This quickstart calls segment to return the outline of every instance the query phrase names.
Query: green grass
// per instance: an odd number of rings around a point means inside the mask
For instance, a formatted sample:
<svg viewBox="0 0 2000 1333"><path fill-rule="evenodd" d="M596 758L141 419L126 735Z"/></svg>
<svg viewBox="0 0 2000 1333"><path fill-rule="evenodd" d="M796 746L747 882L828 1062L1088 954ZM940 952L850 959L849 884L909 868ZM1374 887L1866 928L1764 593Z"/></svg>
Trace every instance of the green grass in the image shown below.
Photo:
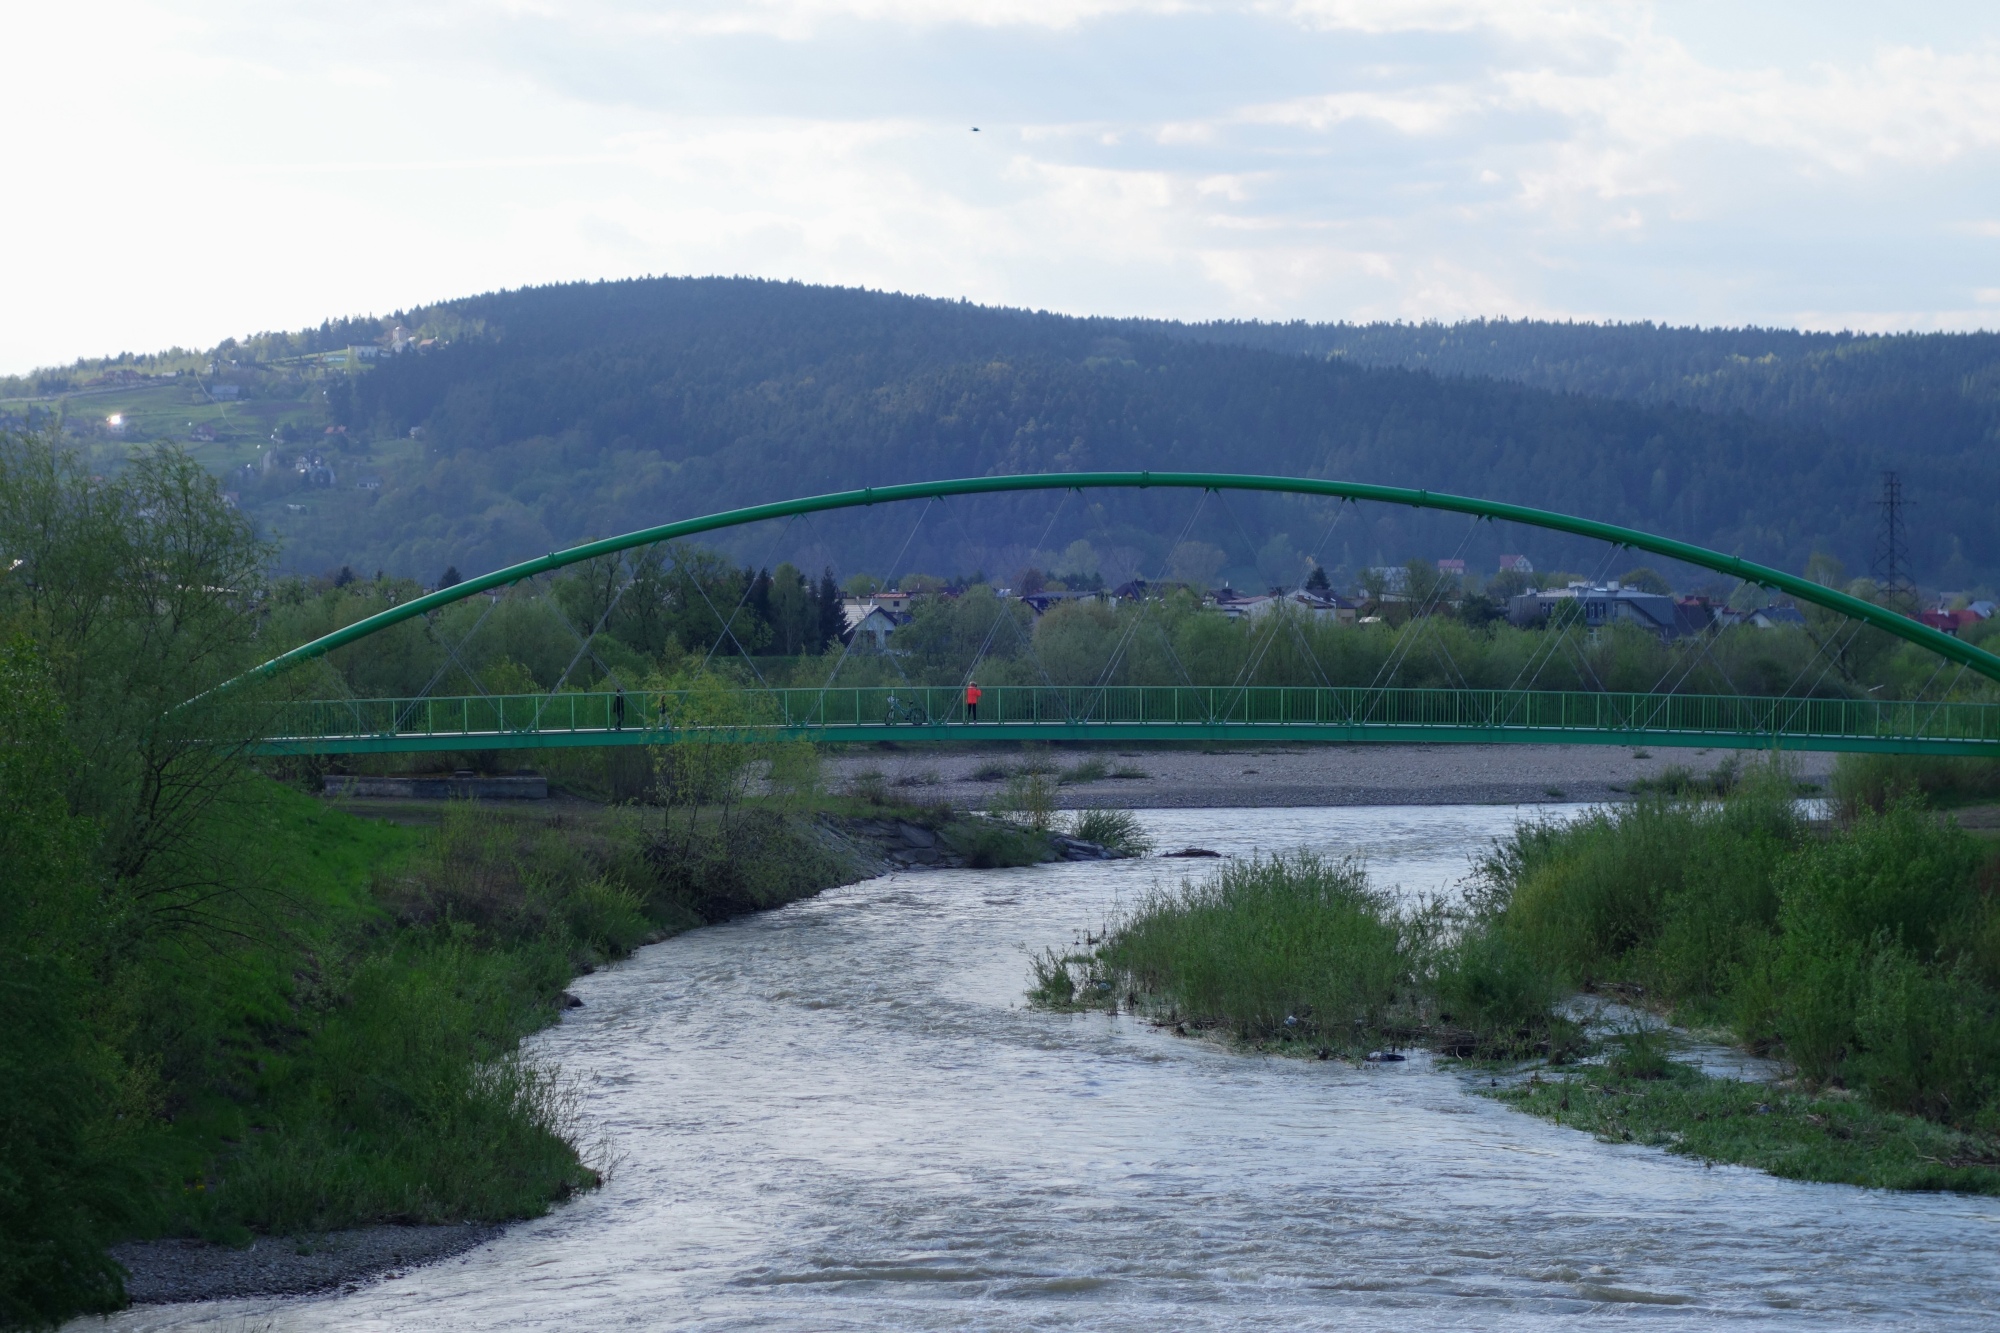
<svg viewBox="0 0 2000 1333"><path fill-rule="evenodd" d="M1100 845L1113 852L1126 856L1141 856L1153 850L1154 841L1130 810L1097 808L1077 812L1070 822L1070 836Z"/></svg>
<svg viewBox="0 0 2000 1333"><path fill-rule="evenodd" d="M1714 1163L1749 1166L1784 1178L1902 1190L1942 1190L2000 1194L2000 1142L1874 1107L1852 1096L1819 1095L1706 1076L1685 1066L1672 1063L1661 1077L1641 1078L1596 1065L1483 1093L1512 1107L1590 1133L1607 1142L1631 1142Z"/></svg>
<svg viewBox="0 0 2000 1333"><path fill-rule="evenodd" d="M1183 1022L1224 1026L1244 1040L1296 1035L1345 1048L1374 1040L1408 989L1415 966L1416 941L1390 895L1372 888L1360 863L1303 854L1226 863L1202 880L1155 892L1116 925L1090 962L1088 987L1107 980L1113 993L1143 996L1148 1007Z"/></svg>
<svg viewBox="0 0 2000 1333"><path fill-rule="evenodd" d="M116 1007L132 1059L152 1062L155 1120L137 1146L146 1193L127 1232L234 1239L377 1222L495 1221L534 1216L598 1180L579 1152L570 1091L558 1072L519 1057L519 1039L553 1020L568 980L669 932L794 900L851 876L852 869L811 832L811 812L749 807L726 820L706 811L677 842L662 842L658 814L608 808L583 817L450 804L429 829L360 818L274 783L254 784L218 836L242 861L239 872L275 890L257 898L227 947L162 948L124 975Z"/></svg>

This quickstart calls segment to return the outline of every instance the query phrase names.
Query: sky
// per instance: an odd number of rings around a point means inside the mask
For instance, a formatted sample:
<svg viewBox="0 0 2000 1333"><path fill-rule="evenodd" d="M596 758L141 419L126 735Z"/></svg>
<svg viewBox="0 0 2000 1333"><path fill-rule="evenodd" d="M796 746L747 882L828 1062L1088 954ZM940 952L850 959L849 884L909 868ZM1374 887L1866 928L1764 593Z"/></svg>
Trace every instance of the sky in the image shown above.
<svg viewBox="0 0 2000 1333"><path fill-rule="evenodd" d="M2000 327L2000 5L1962 3L1466 0L430 0L19 0L6 21L10 59L0 90L10 201L0 212L0 372L393 310L496 288L650 274L740 274L877 288L1082 314L1328 320L1544 317L1890 330Z"/></svg>

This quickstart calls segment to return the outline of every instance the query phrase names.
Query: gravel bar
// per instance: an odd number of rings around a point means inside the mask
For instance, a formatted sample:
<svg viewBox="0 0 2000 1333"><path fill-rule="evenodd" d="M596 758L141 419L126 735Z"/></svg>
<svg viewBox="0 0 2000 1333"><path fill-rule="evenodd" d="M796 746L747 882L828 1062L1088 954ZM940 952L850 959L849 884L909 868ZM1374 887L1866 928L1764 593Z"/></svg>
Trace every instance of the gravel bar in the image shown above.
<svg viewBox="0 0 2000 1333"><path fill-rule="evenodd" d="M133 1241L113 1247L110 1255L127 1270L127 1297L135 1304L161 1304L273 1296L303 1295L357 1285L461 1254L500 1234L501 1227L480 1224L422 1226L380 1225L293 1238L258 1237L249 1247L237 1248L195 1240Z"/></svg>
<svg viewBox="0 0 2000 1333"><path fill-rule="evenodd" d="M1438 745L1365 744L1359 745L1253 745L1197 749L1069 745L1028 751L1016 746L975 751L879 747L851 749L828 760L829 777L838 788L870 769L880 772L895 794L918 803L946 802L961 808L986 808L1000 795L1004 780L993 772L1039 761L1062 773L1095 758L1114 775L1060 784L1056 803L1069 808L1112 806L1129 808L1276 807L1594 802L1625 800L1632 784L1676 766L1705 774L1735 754L1752 763L1755 752L1558 744ZM1801 779L1825 785L1836 756L1803 752L1789 757Z"/></svg>

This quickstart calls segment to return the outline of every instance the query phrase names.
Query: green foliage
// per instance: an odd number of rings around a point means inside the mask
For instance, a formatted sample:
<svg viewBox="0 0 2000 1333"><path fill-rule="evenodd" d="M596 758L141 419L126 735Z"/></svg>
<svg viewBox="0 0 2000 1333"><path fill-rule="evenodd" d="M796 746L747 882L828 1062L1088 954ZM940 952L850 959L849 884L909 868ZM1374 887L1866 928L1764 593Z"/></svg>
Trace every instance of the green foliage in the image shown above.
<svg viewBox="0 0 2000 1333"><path fill-rule="evenodd" d="M134 1207L135 1178L119 1113L137 1109L133 1077L86 1018L91 1007L89 962L103 925L88 861L91 827L67 811L62 796L74 755L63 733L63 710L37 654L24 642L0 646L0 861L7 869L0 876L0 1325L52 1323L78 1310L107 1310L122 1302L120 1278L101 1248Z"/></svg>
<svg viewBox="0 0 2000 1333"><path fill-rule="evenodd" d="M1141 856L1153 850L1154 841L1130 810L1104 808L1079 810L1071 821L1069 832L1076 838L1097 844L1123 856Z"/></svg>
<svg viewBox="0 0 2000 1333"><path fill-rule="evenodd" d="M1875 467L1904 465L1913 490L1946 505L1924 565L1944 565L1956 536L1973 571L1998 569L1985 508L1991 343L1951 337L1842 343L1799 333L1473 324L1448 329L1209 326L1073 319L864 292L736 280L656 279L497 292L405 313L406 323L450 332L449 343L329 382L325 406L358 449L371 439L385 487L367 503L290 517L276 493L255 502L285 521L295 568L377 567L413 574L490 569L602 533L769 498L774 475L795 495L937 475L1083 468L1232 468L1279 473L1369 475L1447 491L1487 493L1649 528L1797 568L1821 532L1856 566L1868 550ZM1038 499L977 506L917 537L905 568L952 568L967 541L999 555L1046 521ZM1055 532L1054 552L1081 540L1144 549L1149 570L1162 570L1185 506L1142 498L1130 533ZM1394 560L1456 549L1462 525L1443 516L1395 515L1372 537ZM1297 567L1282 549L1234 549L1233 523L1191 537L1228 553L1240 585ZM1291 501L1244 500L1244 522L1263 542L1289 529L1294 552L1310 547ZM1786 522L1783 511L1801 505L1832 519L1812 526ZM1543 567L1584 564L1553 537ZM425 431L422 450L390 446L415 426ZM1445 369L1438 379L1382 365ZM1490 568L1496 546L1466 554ZM294 333L272 351L313 341Z"/></svg>
<svg viewBox="0 0 2000 1333"><path fill-rule="evenodd" d="M1677 1001L1713 997L1748 948L1775 922L1779 902L1772 875L1803 834L1791 806L1788 774L1776 767L1754 775L1739 794L1722 803L1649 797L1625 806L1598 809L1567 823L1542 822L1521 827L1481 868L1489 891L1504 903L1503 928L1536 965L1578 986L1604 981L1633 981Z"/></svg>
<svg viewBox="0 0 2000 1333"><path fill-rule="evenodd" d="M1632 984L1698 1017L1732 1014L1740 1036L1755 1048L1780 1049L1809 1084L1854 1084L1881 1106L1967 1128L1991 1126L2000 1116L2000 995L1995 986L1993 942L1999 937L1985 850L1969 835L1905 799L1859 817L1825 837L1809 837L1789 806L1789 780L1780 768L1753 771L1722 800L1647 799L1563 824L1525 824L1487 859L1480 898L1486 931L1532 958L1537 974L1572 985Z"/></svg>
<svg viewBox="0 0 2000 1333"><path fill-rule="evenodd" d="M1161 1010L1170 1009L1187 1020L1221 1023L1247 1038L1298 1035L1346 1048L1377 1034L1418 965L1411 933L1390 895L1370 887L1360 863L1300 854L1225 863L1205 879L1154 893L1115 926L1097 955L1106 971Z"/></svg>
<svg viewBox="0 0 2000 1333"><path fill-rule="evenodd" d="M1056 809L1055 797L1056 786L1045 773L1033 772L1017 772L1008 778L1005 788L992 804L995 810L1014 817L1035 831L1045 833L1052 828Z"/></svg>
<svg viewBox="0 0 2000 1333"><path fill-rule="evenodd" d="M1944 807L2000 797L2000 762L1971 758L1843 754L1837 758L1830 788L1844 818L1852 819L1865 810L1881 812L1900 798L1913 797L1930 806Z"/></svg>
<svg viewBox="0 0 2000 1333"><path fill-rule="evenodd" d="M1054 859L1047 837L999 820L972 817L955 821L942 831L946 843L952 850L965 858L969 867L981 869L1013 867L1040 864Z"/></svg>
<svg viewBox="0 0 2000 1333"><path fill-rule="evenodd" d="M1487 1092L1512 1107L1592 1133L1608 1142L1642 1144L1700 1160L1753 1167L1784 1178L1903 1190L2000 1194L1995 1141L1846 1097L1777 1091L1767 1085L1705 1076L1683 1064L1670 1063L1662 1075L1648 1062L1649 1077L1637 1077L1610 1067L1583 1067L1556 1079L1532 1078Z"/></svg>
<svg viewBox="0 0 2000 1333"><path fill-rule="evenodd" d="M321 1230L381 1219L417 1223L530 1217L596 1178L577 1159L566 1092L553 1072L520 1059L510 1048L567 969L537 965L533 952L491 950L445 932L409 938L387 953L369 957L345 980L339 1006L327 1012L281 1087L261 1111L262 1131L219 1162L219 1184L189 1210L208 1233L245 1225L264 1231Z"/></svg>
<svg viewBox="0 0 2000 1333"><path fill-rule="evenodd" d="M1567 991L1556 974L1534 963L1519 941L1487 919L1474 918L1437 954L1429 980L1445 1048L1454 1055L1492 1057L1528 1055L1540 1051L1558 1059L1577 1043L1573 1027L1556 1019L1555 1007Z"/></svg>

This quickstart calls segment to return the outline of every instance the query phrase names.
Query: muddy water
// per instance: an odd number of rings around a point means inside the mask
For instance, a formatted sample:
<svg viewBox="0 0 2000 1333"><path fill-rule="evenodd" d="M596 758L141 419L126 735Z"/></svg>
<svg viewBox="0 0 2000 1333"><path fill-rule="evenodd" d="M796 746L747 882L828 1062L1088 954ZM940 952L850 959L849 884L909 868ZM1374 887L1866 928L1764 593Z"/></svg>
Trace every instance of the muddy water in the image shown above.
<svg viewBox="0 0 2000 1333"><path fill-rule="evenodd" d="M457 1260L335 1297L128 1312L117 1329L841 1329L930 1328L1280 1329L1543 1328L1618 1319L1684 1327L1992 1328L2000 1318L2000 1202L1797 1184L1596 1141L1472 1096L1462 1075L1418 1061L1386 1068L1243 1057L1115 1017L1047 1015L1021 1007L1027 948L1067 942L1180 863L1145 861L893 877L662 944L576 986L586 1003L539 1043L582 1083L586 1112L616 1159L607 1188ZM1368 853L1376 876L1411 891L1446 888L1514 812L1489 807L1160 813L1149 817L1162 842L1235 853L1303 846Z"/></svg>

